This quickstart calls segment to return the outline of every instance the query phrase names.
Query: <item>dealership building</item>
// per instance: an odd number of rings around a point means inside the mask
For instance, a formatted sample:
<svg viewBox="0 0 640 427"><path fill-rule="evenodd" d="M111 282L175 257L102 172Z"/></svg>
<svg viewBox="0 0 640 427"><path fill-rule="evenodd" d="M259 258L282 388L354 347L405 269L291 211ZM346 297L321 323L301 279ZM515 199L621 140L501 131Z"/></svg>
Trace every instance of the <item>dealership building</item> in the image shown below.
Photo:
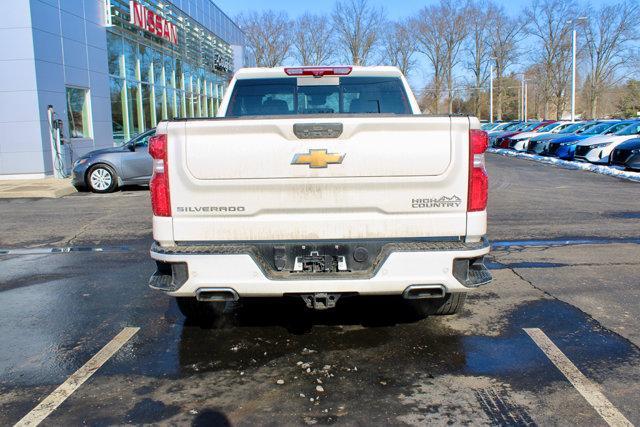
<svg viewBox="0 0 640 427"><path fill-rule="evenodd" d="M33 178L65 175L75 159L91 150L113 146L153 127L161 120L176 117L213 117L234 69L254 64L247 50L244 32L210 0L13 0L4 4L0 32L3 41L0 46L0 179Z"/></svg>

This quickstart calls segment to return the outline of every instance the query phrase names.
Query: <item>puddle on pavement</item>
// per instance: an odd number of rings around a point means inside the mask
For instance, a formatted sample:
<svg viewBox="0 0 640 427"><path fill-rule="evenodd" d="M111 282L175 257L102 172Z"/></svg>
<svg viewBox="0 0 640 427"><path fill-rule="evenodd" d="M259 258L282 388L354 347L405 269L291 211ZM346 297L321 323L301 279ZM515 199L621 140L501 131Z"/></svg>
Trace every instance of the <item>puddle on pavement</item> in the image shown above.
<svg viewBox="0 0 640 427"><path fill-rule="evenodd" d="M640 219L640 212L633 212L623 211L621 212L610 212L605 215L612 218L631 219Z"/></svg>
<svg viewBox="0 0 640 427"><path fill-rule="evenodd" d="M400 301L353 298L334 311L310 312L296 304L277 302L242 307L226 317L221 329L206 329L185 323L173 302L165 311L146 309L147 315L157 316L147 323L134 338L94 375L98 384L116 375L115 395L131 386L133 402L123 414L92 419L92 425L120 423L159 423L180 413L180 396L197 399L216 399L234 389L234 404L249 404L254 397L249 390L259 389L262 395L277 378L286 378L286 384L273 398L298 399L298 393L305 392L308 398L282 403L295 412L315 408L308 400L316 386L316 378L322 378L330 393L323 397L323 407L335 408L346 402L379 401L386 408L382 413L353 402L348 415L354 419L418 411L397 398L413 391L418 384L425 389L427 403L433 386L439 384L437 389L476 394L478 402L514 403L506 413L528 419L526 408L520 406L519 392L538 393L547 386L566 380L521 328L541 328L571 360L592 379L601 383L614 367L639 363L640 351L623 338L603 328L595 321L570 305L551 299L541 299L518 306L500 320L501 333L496 336L464 335L439 316L417 321ZM200 408L199 421L203 425L212 420L223 420L225 415L210 408ZM340 417L311 410L311 419L319 424L328 424ZM465 389L464 378L470 381L480 378L482 387L474 391ZM446 419L450 407L433 408ZM484 411L493 416L504 414L492 407ZM309 363L312 372L308 374L298 362ZM132 379L133 383L121 383L123 377ZM375 418L381 424L385 418ZM194 388L194 380L201 382Z"/></svg>
<svg viewBox="0 0 640 427"><path fill-rule="evenodd" d="M582 245L599 244L597 245L610 244L640 244L640 238L635 237L629 238L616 238L612 239L595 237L593 238L583 238L562 237L555 239L539 239L525 240L503 241L495 241L491 242L492 251L510 250L511 248L526 247L542 247L561 246Z"/></svg>
<svg viewBox="0 0 640 427"><path fill-rule="evenodd" d="M550 364L539 348L535 346L528 336L523 332L523 328L540 328L579 368L594 365L618 366L624 363L640 363L640 350L624 338L604 328L596 321L571 305L555 300L538 300L521 306L508 316L508 325L501 335L496 337L474 336L463 338L463 342L466 364L465 373L469 374L508 378L512 385L538 384L540 380L551 376L557 379L562 379L560 373L554 369L549 369Z"/></svg>
<svg viewBox="0 0 640 427"><path fill-rule="evenodd" d="M143 284L153 266L141 258L127 263L128 254L113 254L108 257L101 256L101 268L110 271L109 282L90 281L80 274L75 280L33 285L4 293L6 327L18 321L30 294L28 322L39 332L11 338L10 342L33 341L26 349L39 356L32 360L18 360L18 356L8 357L13 348L0 352L13 362L1 366L2 392L45 384L53 388L87 360L124 326L141 326L139 333L96 373L92 381L118 381L117 390L123 377L131 378L136 401L120 419L105 419L105 424L130 421L154 423L171 417L176 411L173 396L179 396L194 379L200 380L209 397L233 388L250 396L248 390L274 383L280 374L296 392L314 393L316 376L321 375L331 393L325 401L333 403L358 401L361 392L369 399L386 399L386 404L399 404L395 397L412 389L416 383L427 384L450 377L454 388L458 378L494 378L519 389L538 390L551 382L566 381L522 330L528 327L541 328L572 361L591 378L599 382L615 368L625 364L638 366L640 358L638 349L621 337L605 329L579 310L558 300L544 299L522 304L494 321L501 333L489 337L475 333L464 318L471 315L464 311L456 322L448 322L443 316L417 320L399 299L354 298L341 300L336 311L317 312L307 311L300 301L248 304L227 315L220 329L207 329L185 323L174 302L160 294L149 291ZM54 258L59 262L74 258L69 268L86 268L89 254L79 254L72 258ZM297 362L310 363L311 373L307 375ZM39 395L30 392L25 408L34 404L33 397ZM105 289L112 291L106 304L102 294ZM93 393L91 383L82 387L82 392ZM74 309L51 311L50 307L70 307ZM476 298L491 297L486 291ZM539 264L530 263L530 268L541 268Z"/></svg>
<svg viewBox="0 0 640 427"><path fill-rule="evenodd" d="M616 365L640 362L640 351L625 339L606 329L577 309L563 302L545 299L523 304L505 315L507 319L499 336L465 335L451 329L438 317L416 320L400 301L371 303L354 299L335 312L309 312L294 304L253 305L241 308L226 318L226 323L219 329L204 329L194 325L180 325L181 317L173 307L167 319L175 318L176 323L164 337L147 336L138 344L131 363L115 364L102 373L109 375L124 372L155 376L184 377L200 373L226 370L249 371L267 366L277 369L295 368L297 361L311 362L316 368L326 362L344 371L359 365L361 370L400 372L426 372L432 375L453 374L503 378L515 386L538 387L541 382L564 380L521 328L541 328L578 367L596 364Z"/></svg>
<svg viewBox="0 0 640 427"><path fill-rule="evenodd" d="M565 267L570 265L564 263L542 262L525 262L503 263L490 261L485 263L485 265L488 269L492 270L511 269L516 268L520 269L535 268L552 268Z"/></svg>

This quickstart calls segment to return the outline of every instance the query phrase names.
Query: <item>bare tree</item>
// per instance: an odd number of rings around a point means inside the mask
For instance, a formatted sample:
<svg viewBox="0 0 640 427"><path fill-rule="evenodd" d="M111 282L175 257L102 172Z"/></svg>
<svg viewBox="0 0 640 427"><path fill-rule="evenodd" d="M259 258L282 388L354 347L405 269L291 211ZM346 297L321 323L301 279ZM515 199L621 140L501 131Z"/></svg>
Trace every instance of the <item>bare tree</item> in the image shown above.
<svg viewBox="0 0 640 427"><path fill-rule="evenodd" d="M534 0L530 7L525 9L524 14L527 20L527 31L537 43L533 60L538 62L542 65L543 77L541 84L541 90L544 101L544 117L549 118L549 104L553 102L556 112L556 118L561 119L567 99L567 86L570 78L571 56L571 26L566 18L576 16L576 6L573 0Z"/></svg>
<svg viewBox="0 0 640 427"><path fill-rule="evenodd" d="M385 23L385 18L383 9L372 6L368 0L341 0L336 3L332 16L334 27L337 37L345 62L355 65L366 65L378 44L380 40L380 35Z"/></svg>
<svg viewBox="0 0 640 427"><path fill-rule="evenodd" d="M502 6L497 6L492 4L488 7L487 14L487 18L489 22L490 34L488 41L490 58L494 62L495 80L494 86L497 98L496 107L496 114L497 120L502 120L505 94L506 96L504 78L510 67L514 64L518 57L518 43L521 39L523 26L519 20L509 17Z"/></svg>
<svg viewBox="0 0 640 427"><path fill-rule="evenodd" d="M541 64L537 63L534 63L525 68L524 72L526 79L529 82L528 87L528 112L531 117L539 119L543 118L544 106L545 101L541 89L542 85L538 84L544 80L544 70Z"/></svg>
<svg viewBox="0 0 640 427"><path fill-rule="evenodd" d="M469 30L468 21L468 7L464 4L456 3L455 0L440 0L440 4L439 8L446 25L449 27L449 31L445 33L445 76L448 95L448 110L449 114L453 114L454 70L460 61L459 54L465 40L466 40Z"/></svg>
<svg viewBox="0 0 640 427"><path fill-rule="evenodd" d="M256 12L250 12L241 14L237 17L237 21L244 32L248 40L249 46L255 57L257 66L262 67L273 67L280 66L289 55L291 48L292 41L290 20L285 12L276 12L269 10L260 14Z"/></svg>
<svg viewBox="0 0 640 427"><path fill-rule="evenodd" d="M412 26L417 42L417 50L421 53L425 55L432 68L433 74L432 80L427 86L423 95L423 104L426 108L431 103L430 111L435 114L439 113L441 95L445 80L447 55L445 41L445 34L450 30L447 25L444 19L441 19L437 5L431 5L425 7L419 11L418 15L412 22Z"/></svg>
<svg viewBox="0 0 640 427"><path fill-rule="evenodd" d="M416 64L415 56L416 50L416 42L410 27L409 22L394 22L385 36L384 45L384 51L385 57L382 62L388 64L398 67L404 75L407 75Z"/></svg>
<svg viewBox="0 0 640 427"><path fill-rule="evenodd" d="M467 6L459 5L451 0L441 0L438 4L429 5L420 10L417 18L413 20L412 27L417 39L418 51L425 55L433 69L432 94L432 110L435 114L439 112L440 97L443 87L446 87L448 97L448 112L452 112L454 73L454 69L459 62L459 53L468 33L467 16Z"/></svg>
<svg viewBox="0 0 640 427"><path fill-rule="evenodd" d="M295 23L293 40L294 52L294 56L300 65L325 65L329 64L334 53L335 42L330 19L325 15L314 15L306 13L297 19Z"/></svg>
<svg viewBox="0 0 640 427"><path fill-rule="evenodd" d="M616 104L617 107L621 116L626 118L637 117L637 112L640 111L640 81L631 79L624 84L623 94Z"/></svg>
<svg viewBox="0 0 640 427"><path fill-rule="evenodd" d="M490 26L490 13L492 9L487 2L482 0L469 5L468 13L469 36L465 51L468 59L466 64L473 77L473 82L471 86L472 106L472 111L476 117L480 117L481 111L481 89L487 80L488 76L489 61L491 56L489 39L492 29Z"/></svg>
<svg viewBox="0 0 640 427"><path fill-rule="evenodd" d="M584 27L586 74L585 86L588 111L589 116L593 118L598 117L598 101L604 91L622 77L618 73L625 67L625 63L632 55L632 43L640 39L638 32L638 23L640 19L640 10L637 2L624 1L613 5L603 5L597 10L591 9L587 11L588 22Z"/></svg>
<svg viewBox="0 0 640 427"><path fill-rule="evenodd" d="M561 119L569 101L570 91L569 87L571 78L571 68L572 64L571 53L571 39L569 34L563 38L564 42L560 43L557 58L553 63L552 71L550 79L553 98L553 102L556 113L556 119Z"/></svg>

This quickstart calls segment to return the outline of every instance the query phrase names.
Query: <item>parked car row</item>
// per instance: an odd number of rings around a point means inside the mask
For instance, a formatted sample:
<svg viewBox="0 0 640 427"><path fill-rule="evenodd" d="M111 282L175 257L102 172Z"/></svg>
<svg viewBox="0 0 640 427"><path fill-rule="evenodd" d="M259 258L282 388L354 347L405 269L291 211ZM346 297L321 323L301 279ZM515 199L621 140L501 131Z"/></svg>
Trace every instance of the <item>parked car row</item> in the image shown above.
<svg viewBox="0 0 640 427"><path fill-rule="evenodd" d="M640 171L640 120L592 120L579 122L557 121L485 123L482 128L488 132L491 147L509 149L534 154L597 164L607 164L620 169Z"/></svg>
<svg viewBox="0 0 640 427"><path fill-rule="evenodd" d="M593 120L595 121L572 122L568 121L508 122L485 123L482 127L488 133L491 146L564 159L611 165L618 168L640 171L640 120ZM156 134L154 128L136 136L122 145L90 152L76 160L73 165L73 185L79 190L88 190L99 193L111 192L124 185L147 185L152 173L152 159L148 152L148 139Z"/></svg>

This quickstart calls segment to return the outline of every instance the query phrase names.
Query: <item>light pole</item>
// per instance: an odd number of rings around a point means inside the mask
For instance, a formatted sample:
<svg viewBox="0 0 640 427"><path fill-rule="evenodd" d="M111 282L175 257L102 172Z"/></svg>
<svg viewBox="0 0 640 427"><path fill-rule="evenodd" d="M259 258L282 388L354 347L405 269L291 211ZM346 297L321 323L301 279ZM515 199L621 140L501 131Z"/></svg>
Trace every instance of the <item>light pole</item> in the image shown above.
<svg viewBox="0 0 640 427"><path fill-rule="evenodd" d="M524 122L526 122L525 111L524 100L525 96L524 93L525 89L525 85L524 74L522 74L521 84L520 105L520 116Z"/></svg>
<svg viewBox="0 0 640 427"><path fill-rule="evenodd" d="M568 23L572 25L572 75L571 98L571 121L574 122L575 120L575 101L576 69L576 43L577 36L576 27L576 22L579 21L587 20L587 17L579 17L573 20L569 20Z"/></svg>
<svg viewBox="0 0 640 427"><path fill-rule="evenodd" d="M520 114L524 122L526 122L528 117L527 102L527 91L528 87L527 84L525 72L521 72L521 89L520 104L521 102Z"/></svg>
<svg viewBox="0 0 640 427"><path fill-rule="evenodd" d="M528 85L526 80L524 80L524 113L525 123L527 120L528 113L527 106L527 99L528 89Z"/></svg>
<svg viewBox="0 0 640 427"><path fill-rule="evenodd" d="M490 66L490 102L489 109L490 123L493 123L493 63L491 63Z"/></svg>

